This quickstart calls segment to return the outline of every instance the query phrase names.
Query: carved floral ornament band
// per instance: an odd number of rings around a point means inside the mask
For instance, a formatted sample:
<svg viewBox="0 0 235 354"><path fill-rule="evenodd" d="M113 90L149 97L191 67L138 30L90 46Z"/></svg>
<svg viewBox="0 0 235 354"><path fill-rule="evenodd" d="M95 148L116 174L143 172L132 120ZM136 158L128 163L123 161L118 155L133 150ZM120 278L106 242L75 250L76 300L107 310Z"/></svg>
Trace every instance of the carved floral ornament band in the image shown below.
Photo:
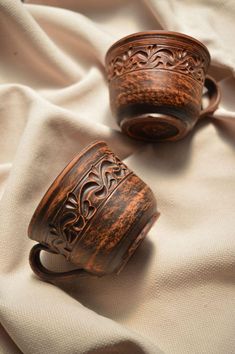
<svg viewBox="0 0 235 354"><path fill-rule="evenodd" d="M117 56L109 62L107 72L109 81L126 73L131 72L136 70L157 68L162 69L170 70L190 75L193 79L204 84L206 67L209 65L202 56L177 47L172 47L153 44L154 45L142 46L131 46L122 54Z"/></svg>
<svg viewBox="0 0 235 354"><path fill-rule="evenodd" d="M50 224L50 232L44 244L49 244L51 249L62 254L68 259L73 248L79 238L81 238L85 230L89 220L91 220L108 197L125 178L132 173L125 164L120 161L112 152L102 157L87 173L78 183L73 190L69 192L62 206Z"/></svg>

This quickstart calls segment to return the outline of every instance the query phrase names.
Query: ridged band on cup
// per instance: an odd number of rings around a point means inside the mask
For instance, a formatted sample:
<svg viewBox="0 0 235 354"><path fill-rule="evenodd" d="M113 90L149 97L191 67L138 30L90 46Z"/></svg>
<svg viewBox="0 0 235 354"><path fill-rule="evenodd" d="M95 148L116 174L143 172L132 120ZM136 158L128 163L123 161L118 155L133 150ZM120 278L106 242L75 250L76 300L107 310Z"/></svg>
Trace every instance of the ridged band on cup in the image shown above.
<svg viewBox="0 0 235 354"><path fill-rule="evenodd" d="M199 83L204 83L206 72L208 68L210 60L210 56L206 47L200 42L193 38L177 32L152 31L138 33L125 37L114 44L108 51L106 55L106 67L108 79L110 81L122 75L133 71L140 70L157 69L174 71L182 74L186 74Z"/></svg>
<svg viewBox="0 0 235 354"><path fill-rule="evenodd" d="M132 173L125 164L120 161L114 154L110 152L101 157L88 171L72 190L70 190L58 211L49 224L49 233L45 241L46 244L53 250L58 253L63 254L68 260L74 246L82 237L85 231L92 219L110 195L124 179Z"/></svg>

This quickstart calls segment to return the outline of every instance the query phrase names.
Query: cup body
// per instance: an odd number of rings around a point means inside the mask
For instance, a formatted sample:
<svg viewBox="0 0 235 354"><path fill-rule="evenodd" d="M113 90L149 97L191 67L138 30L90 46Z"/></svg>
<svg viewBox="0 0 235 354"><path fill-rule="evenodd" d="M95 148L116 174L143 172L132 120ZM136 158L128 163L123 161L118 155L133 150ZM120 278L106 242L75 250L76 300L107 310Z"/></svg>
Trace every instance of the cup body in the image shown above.
<svg viewBox="0 0 235 354"><path fill-rule="evenodd" d="M109 86L111 108L114 115L123 132L134 138L148 141L171 140L178 140L185 136L193 127L199 118L204 80L210 63L210 56L206 47L194 38L176 32L158 31L147 31L138 33L125 37L112 45L106 55L106 68Z"/></svg>
<svg viewBox="0 0 235 354"><path fill-rule="evenodd" d="M143 239L157 217L157 209L155 197L149 187L138 177L114 154L110 150L104 142L97 142L90 145L70 162L52 184L41 201L34 214L30 223L28 233L30 238L36 240L53 252L64 255L67 259L79 268L96 275L102 275L120 271Z"/></svg>

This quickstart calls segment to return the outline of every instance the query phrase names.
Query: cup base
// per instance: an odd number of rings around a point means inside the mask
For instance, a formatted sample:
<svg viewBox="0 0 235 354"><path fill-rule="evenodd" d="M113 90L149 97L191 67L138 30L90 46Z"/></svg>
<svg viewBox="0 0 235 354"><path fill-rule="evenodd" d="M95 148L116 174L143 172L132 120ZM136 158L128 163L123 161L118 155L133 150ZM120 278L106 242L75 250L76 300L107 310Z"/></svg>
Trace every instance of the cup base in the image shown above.
<svg viewBox="0 0 235 354"><path fill-rule="evenodd" d="M147 114L143 114L138 116L126 118L123 119L120 124L122 131L126 133L130 137L140 140L156 142L159 141L174 141L179 140L185 136L188 132L189 128L185 122L176 117L157 113L151 113Z"/></svg>
<svg viewBox="0 0 235 354"><path fill-rule="evenodd" d="M120 267L114 271L118 276L119 274L122 270L123 270L130 259L135 252L138 247L139 247L141 243L147 235L149 231L158 218L160 214L161 213L155 213L146 224L129 248L126 252L123 257L123 260Z"/></svg>

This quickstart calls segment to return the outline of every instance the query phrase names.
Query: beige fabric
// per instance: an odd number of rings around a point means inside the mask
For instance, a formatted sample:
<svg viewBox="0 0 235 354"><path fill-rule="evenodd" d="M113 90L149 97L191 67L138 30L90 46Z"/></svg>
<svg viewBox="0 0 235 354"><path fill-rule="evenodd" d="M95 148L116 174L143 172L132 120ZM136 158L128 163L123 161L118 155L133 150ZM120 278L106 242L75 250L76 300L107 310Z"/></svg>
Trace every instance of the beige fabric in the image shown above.
<svg viewBox="0 0 235 354"><path fill-rule="evenodd" d="M31 354L104 353L231 354L235 352L235 258L234 212L235 206L235 78L234 26L235 6L234 1L196 0L163 0L135 1L51 0L22 2L10 0L0 0L0 135L0 322L0 352L4 354L22 353ZM87 278L58 283L58 287L42 282L33 275L28 263L28 253L34 243L27 238L27 227L34 208L54 178L69 160L87 144L96 139L104 139L117 154L151 186L157 197L161 216L145 241L120 276L110 276L100 279ZM189 137L175 144L141 144L133 142L121 134L110 112L107 85L104 74L104 56L107 49L116 39L135 31L160 28L181 31L204 41L211 51L213 64L211 72L220 82L223 98L214 123L202 122ZM44 257L48 265L62 269L65 265L61 257Z"/></svg>

